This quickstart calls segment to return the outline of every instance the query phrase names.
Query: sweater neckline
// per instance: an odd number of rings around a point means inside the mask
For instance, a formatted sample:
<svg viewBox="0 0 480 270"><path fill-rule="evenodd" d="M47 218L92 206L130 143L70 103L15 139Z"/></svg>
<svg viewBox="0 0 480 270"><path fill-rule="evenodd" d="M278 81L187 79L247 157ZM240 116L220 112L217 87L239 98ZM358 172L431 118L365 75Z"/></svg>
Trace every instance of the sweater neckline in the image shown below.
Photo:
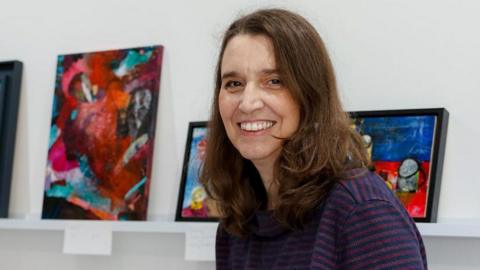
<svg viewBox="0 0 480 270"><path fill-rule="evenodd" d="M251 227L253 235L260 237L278 237L293 230L283 225L275 218L273 210L257 210L251 223ZM326 199L323 199L314 209L312 214L313 216L311 222L315 219L319 219L322 214L325 204Z"/></svg>
<svg viewBox="0 0 480 270"><path fill-rule="evenodd" d="M252 231L254 235L262 237L276 237L281 235L289 231L289 229L278 222L274 216L273 210L259 210L255 213L255 217L252 223Z"/></svg>

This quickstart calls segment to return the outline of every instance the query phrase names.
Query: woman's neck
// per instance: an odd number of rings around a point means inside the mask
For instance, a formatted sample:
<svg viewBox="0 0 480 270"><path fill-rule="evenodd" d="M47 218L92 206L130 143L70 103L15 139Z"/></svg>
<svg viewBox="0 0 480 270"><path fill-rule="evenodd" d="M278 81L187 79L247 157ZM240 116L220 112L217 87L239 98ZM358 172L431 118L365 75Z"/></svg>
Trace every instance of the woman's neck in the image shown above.
<svg viewBox="0 0 480 270"><path fill-rule="evenodd" d="M267 205L267 209L274 209L276 206L278 202L278 183L274 178L274 168L273 164L267 164L260 162L253 162L262 180L265 189L267 194L268 203Z"/></svg>

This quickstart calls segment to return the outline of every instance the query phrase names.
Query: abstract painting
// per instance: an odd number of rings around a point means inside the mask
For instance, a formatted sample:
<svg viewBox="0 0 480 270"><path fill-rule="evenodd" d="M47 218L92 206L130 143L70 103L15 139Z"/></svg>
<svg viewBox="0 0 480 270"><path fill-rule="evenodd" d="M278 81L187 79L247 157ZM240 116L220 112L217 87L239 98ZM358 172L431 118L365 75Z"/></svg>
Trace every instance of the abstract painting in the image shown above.
<svg viewBox="0 0 480 270"><path fill-rule="evenodd" d="M371 162L371 169L381 176L389 188L395 193L407 210L411 217L418 221L426 221L431 222L435 221L438 201L438 197L442 168L448 118L448 112L444 109L423 109L419 110L374 111L364 112L352 112L351 115L356 129L361 134Z"/></svg>
<svg viewBox="0 0 480 270"><path fill-rule="evenodd" d="M146 220L152 167L152 162L163 52L163 46L146 47L64 55L58 57L46 170L42 218L47 219L141 220Z"/></svg>
<svg viewBox="0 0 480 270"><path fill-rule="evenodd" d="M207 127L207 122L191 122L189 125L182 177L176 215L176 221L216 221L218 216L216 208L213 201L209 199L205 190L199 181L199 175L207 145L206 141Z"/></svg>
<svg viewBox="0 0 480 270"><path fill-rule="evenodd" d="M23 66L22 62L18 61L9 61L5 62L0 62L0 218L8 218L8 213L13 164L16 140L17 121L19 109L20 99L21 81Z"/></svg>

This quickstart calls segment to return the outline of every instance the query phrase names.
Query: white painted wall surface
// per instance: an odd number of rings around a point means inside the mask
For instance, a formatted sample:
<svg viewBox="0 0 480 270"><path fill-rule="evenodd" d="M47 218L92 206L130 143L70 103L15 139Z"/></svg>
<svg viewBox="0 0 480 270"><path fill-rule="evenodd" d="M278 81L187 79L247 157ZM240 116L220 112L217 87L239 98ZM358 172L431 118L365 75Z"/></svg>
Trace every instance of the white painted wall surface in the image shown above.
<svg viewBox="0 0 480 270"><path fill-rule="evenodd" d="M173 220L175 211L188 122L207 119L212 93L214 64L222 32L235 17L258 7L285 7L301 13L313 23L323 37L332 56L346 110L394 109L428 107L446 107L451 113L439 210L439 220L480 220L480 182L477 178L480 127L477 122L480 112L478 105L480 98L480 2L473 0L407 0L403 1L385 0L250 1L232 0L179 1L143 0L130 1L110 0L57 1L0 0L0 61L18 59L24 63L24 69L10 212L12 216L35 218L40 216L57 54L74 53L160 44L165 46L153 174L149 213L152 219ZM47 232L0 230L0 269L214 269L214 262L184 262L184 236L175 234L114 234L113 256L107 257L61 255L62 236L61 232ZM480 269L480 239L425 238L431 269Z"/></svg>

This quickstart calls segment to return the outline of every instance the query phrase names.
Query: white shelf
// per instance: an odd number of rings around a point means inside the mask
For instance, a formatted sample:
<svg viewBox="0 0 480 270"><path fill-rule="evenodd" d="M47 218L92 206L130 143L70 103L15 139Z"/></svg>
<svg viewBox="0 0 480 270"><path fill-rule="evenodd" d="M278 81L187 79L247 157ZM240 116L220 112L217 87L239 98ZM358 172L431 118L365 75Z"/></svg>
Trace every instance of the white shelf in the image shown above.
<svg viewBox="0 0 480 270"><path fill-rule="evenodd" d="M214 222L203 222L205 223L193 222L143 221L123 221L119 222L103 221L91 221L69 220L37 220L15 219L0 219L0 230L27 230L50 231L63 231L70 224L97 224L99 223L111 226L113 232L163 233L185 233L189 231L197 229L204 230L216 230L218 224Z"/></svg>
<svg viewBox="0 0 480 270"><path fill-rule="evenodd" d="M420 232L423 237L445 237L468 238L480 238L480 224L476 223L417 223L417 226Z"/></svg>
<svg viewBox="0 0 480 270"><path fill-rule="evenodd" d="M91 250L85 253L85 243L77 236L80 232L83 239L98 239L102 240L106 237L110 239L110 243L108 247L108 242L101 242L107 245L100 253L94 253L100 255L111 254L111 242L112 236L107 236L111 232L116 233L120 232L135 233L150 233L181 234L185 234L185 259L195 261L214 261L215 257L214 254L215 233L218 225L216 222L195 222L151 221L120 221L116 222L108 221L61 220L43 220L21 219L0 219L0 230L22 230L45 231L54 231L64 233L64 241L63 252L70 254L93 254ZM72 236L72 229L75 237L67 237L69 231ZM107 232L106 236L98 233L99 232ZM68 252L65 250L68 245ZM87 245L95 244L92 242Z"/></svg>
<svg viewBox="0 0 480 270"><path fill-rule="evenodd" d="M114 232L127 232L150 233L185 233L194 230L206 230L211 231L216 230L218 224L214 222L206 222L202 223L196 222L151 221L123 221L119 222L99 221L53 220L36 220L14 219L0 219L0 230L26 230L49 231L64 231L68 224L95 223L109 224ZM474 223L417 223L417 226L423 237L449 237L472 238L480 238L480 223L476 222Z"/></svg>
<svg viewBox="0 0 480 270"><path fill-rule="evenodd" d="M109 227L113 233L152 233L175 234L185 234L185 259L193 261L215 261L215 255L214 257L215 234L218 223L212 222L184 222L162 221L123 221L117 222L101 221L61 220L43 220L21 219L0 219L0 230L20 230L43 231L54 231L66 234L72 227L95 225L105 225ZM417 223L417 227L424 238L434 237L449 238L480 239L480 222L476 221L465 221L461 223ZM98 230L92 229L96 232Z"/></svg>

